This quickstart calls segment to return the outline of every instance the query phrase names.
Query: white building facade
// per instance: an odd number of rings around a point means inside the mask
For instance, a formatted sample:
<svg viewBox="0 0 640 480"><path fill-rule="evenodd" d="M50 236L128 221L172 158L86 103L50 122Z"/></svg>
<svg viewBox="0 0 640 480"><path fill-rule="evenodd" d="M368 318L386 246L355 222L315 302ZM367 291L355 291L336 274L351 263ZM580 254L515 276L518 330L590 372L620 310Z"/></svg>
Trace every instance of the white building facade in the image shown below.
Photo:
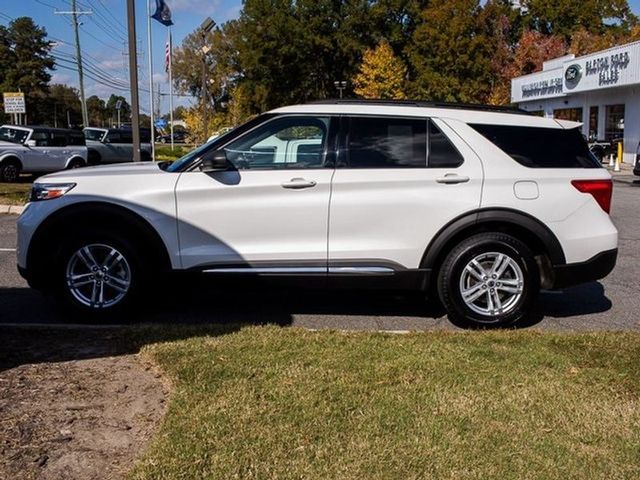
<svg viewBox="0 0 640 480"><path fill-rule="evenodd" d="M609 142L623 138L624 162L634 163L636 150L640 141L640 42L635 42L576 58L573 54L545 62L542 71L512 79L511 100L521 108L542 116L576 121L581 122L584 135L592 141L604 141Z"/></svg>

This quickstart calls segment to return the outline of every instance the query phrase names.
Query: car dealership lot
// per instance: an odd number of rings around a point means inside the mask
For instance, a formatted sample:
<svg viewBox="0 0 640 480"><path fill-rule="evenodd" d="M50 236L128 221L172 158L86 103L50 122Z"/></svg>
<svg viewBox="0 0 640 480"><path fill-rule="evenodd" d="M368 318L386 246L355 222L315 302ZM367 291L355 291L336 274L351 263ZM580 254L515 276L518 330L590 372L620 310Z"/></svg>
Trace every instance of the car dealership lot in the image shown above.
<svg viewBox="0 0 640 480"><path fill-rule="evenodd" d="M453 328L438 307L425 305L417 298L371 292L358 292L294 291L282 288L275 288L268 291L249 291L240 284L223 289L212 284L197 285L165 282L157 286L157 297L144 305L136 315L136 322L199 323L224 322L263 323L267 322L311 328L321 328L404 331L438 328ZM620 232L620 252L617 265L613 273L603 281L587 284L561 292L542 292L538 304L539 317L535 323L536 327L547 329L610 330L640 330L640 294L640 217L638 213L640 185L632 175L622 175L615 178L612 217ZM29 289L15 269L15 216L0 215L0 321L5 324L57 324L74 322L68 315L38 293Z"/></svg>

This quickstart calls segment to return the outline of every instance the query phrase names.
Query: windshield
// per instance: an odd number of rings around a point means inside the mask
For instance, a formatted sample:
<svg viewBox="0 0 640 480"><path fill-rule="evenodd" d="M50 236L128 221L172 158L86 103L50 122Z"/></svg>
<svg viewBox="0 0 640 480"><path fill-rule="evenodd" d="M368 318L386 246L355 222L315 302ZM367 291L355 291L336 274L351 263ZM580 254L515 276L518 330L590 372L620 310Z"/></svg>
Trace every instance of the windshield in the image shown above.
<svg viewBox="0 0 640 480"><path fill-rule="evenodd" d="M184 171L191 164L196 161L207 151L225 143L227 139L232 135L240 134L252 128L266 119L271 117L271 114L263 114L249 120L245 123L235 128L228 128L228 130L221 135L214 138L211 138L201 146L191 151L171 164L165 170L169 172L175 172Z"/></svg>
<svg viewBox="0 0 640 480"><path fill-rule="evenodd" d="M7 141L12 143L23 144L26 140L29 134L29 130L26 130L2 126L4 127L0 127L0 140Z"/></svg>
<svg viewBox="0 0 640 480"><path fill-rule="evenodd" d="M105 131L104 130L92 129L84 129L83 131L84 135L87 140L97 141L101 141L105 133Z"/></svg>
<svg viewBox="0 0 640 480"><path fill-rule="evenodd" d="M167 167L166 171L171 172L176 172L181 171L192 162L198 159L204 152L208 150L211 144L215 142L215 140L210 140L212 141L207 142L199 147L189 152L182 157L173 162L172 164Z"/></svg>

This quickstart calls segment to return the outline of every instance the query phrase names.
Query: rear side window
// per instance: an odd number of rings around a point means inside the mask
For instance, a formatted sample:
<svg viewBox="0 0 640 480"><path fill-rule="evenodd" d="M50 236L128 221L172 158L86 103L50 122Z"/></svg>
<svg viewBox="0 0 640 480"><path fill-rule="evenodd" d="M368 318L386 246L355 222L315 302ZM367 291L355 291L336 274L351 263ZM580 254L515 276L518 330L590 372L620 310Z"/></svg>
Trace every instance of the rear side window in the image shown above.
<svg viewBox="0 0 640 480"><path fill-rule="evenodd" d="M601 168L600 164L590 152L586 142L578 128L568 130L564 129L473 124L469 125L484 136L521 165L532 168Z"/></svg>
<svg viewBox="0 0 640 480"><path fill-rule="evenodd" d="M82 146L86 145L85 137L84 136L82 132L72 132L68 134L68 143L69 145L78 146Z"/></svg>
<svg viewBox="0 0 640 480"><path fill-rule="evenodd" d="M427 123L426 119L383 118L361 117L350 118L350 126L348 138L349 164L350 168L407 168L426 167L427 161L427 137L426 133Z"/></svg>
<svg viewBox="0 0 640 480"><path fill-rule="evenodd" d="M52 132L51 137L50 146L58 147L62 147L67 146L67 137L66 133L62 132Z"/></svg>

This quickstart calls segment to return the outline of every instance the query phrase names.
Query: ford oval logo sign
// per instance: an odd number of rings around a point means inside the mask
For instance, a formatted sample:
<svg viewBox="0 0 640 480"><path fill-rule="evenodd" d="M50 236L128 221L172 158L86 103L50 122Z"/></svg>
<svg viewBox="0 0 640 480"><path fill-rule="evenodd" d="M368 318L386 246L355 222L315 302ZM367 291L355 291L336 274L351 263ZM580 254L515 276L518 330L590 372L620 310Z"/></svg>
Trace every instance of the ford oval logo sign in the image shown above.
<svg viewBox="0 0 640 480"><path fill-rule="evenodd" d="M582 77L582 67L578 64L573 64L566 68L565 75L564 74L566 87L569 89L572 89L577 86L580 81Z"/></svg>

